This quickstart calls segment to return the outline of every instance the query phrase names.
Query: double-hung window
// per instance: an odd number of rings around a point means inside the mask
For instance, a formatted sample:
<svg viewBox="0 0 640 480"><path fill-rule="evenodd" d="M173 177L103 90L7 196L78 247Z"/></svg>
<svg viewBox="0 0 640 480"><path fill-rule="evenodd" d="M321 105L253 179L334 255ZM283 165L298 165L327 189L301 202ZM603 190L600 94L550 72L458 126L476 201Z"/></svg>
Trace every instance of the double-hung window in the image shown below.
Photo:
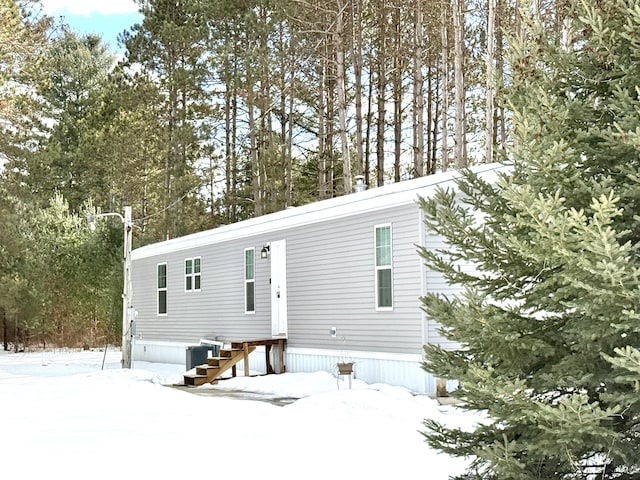
<svg viewBox="0 0 640 480"><path fill-rule="evenodd" d="M185 291L189 292L192 291L200 291L201 287L201 258L199 257L185 259Z"/></svg>
<svg viewBox="0 0 640 480"><path fill-rule="evenodd" d="M255 313L255 248L246 248L244 251L244 278L245 290L244 288L245 296L245 313Z"/></svg>
<svg viewBox="0 0 640 480"><path fill-rule="evenodd" d="M167 315L167 263L161 263L157 265L157 315Z"/></svg>
<svg viewBox="0 0 640 480"><path fill-rule="evenodd" d="M376 301L376 309L381 310L389 310L393 308L393 280L392 257L392 229L390 224L380 225L375 227L375 279Z"/></svg>

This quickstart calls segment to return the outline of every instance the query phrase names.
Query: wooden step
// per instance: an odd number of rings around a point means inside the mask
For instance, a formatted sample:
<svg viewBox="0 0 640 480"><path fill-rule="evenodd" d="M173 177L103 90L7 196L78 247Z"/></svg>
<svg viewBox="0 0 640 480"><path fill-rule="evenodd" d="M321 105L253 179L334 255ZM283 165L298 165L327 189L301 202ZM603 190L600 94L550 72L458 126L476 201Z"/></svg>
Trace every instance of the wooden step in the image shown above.
<svg viewBox="0 0 640 480"><path fill-rule="evenodd" d="M207 375L189 374L185 374L183 377L185 385L192 386L200 386L210 382Z"/></svg>
<svg viewBox="0 0 640 480"><path fill-rule="evenodd" d="M243 349L232 348L230 349L221 349L220 352L219 356L223 358L230 358L239 353L243 353Z"/></svg>
<svg viewBox="0 0 640 480"><path fill-rule="evenodd" d="M221 357L217 356L219 357L209 357L207 361L208 366L213 366L218 367L225 363L229 361L231 357Z"/></svg>
<svg viewBox="0 0 640 480"><path fill-rule="evenodd" d="M244 349L221 349L219 357L209 357L206 364L195 366L195 373L185 373L183 376L185 385L194 386L199 386L208 383L215 383L217 377L221 375L229 369L233 369L233 376L235 376L235 369L237 363L244 359ZM247 348L247 353L253 352L256 348L254 345Z"/></svg>
<svg viewBox="0 0 640 480"><path fill-rule="evenodd" d="M200 365L195 367L196 369L196 374L201 375L205 375L209 376L213 374L215 378L216 375L217 377L216 373L219 369L219 366L215 366L204 364L205 365Z"/></svg>

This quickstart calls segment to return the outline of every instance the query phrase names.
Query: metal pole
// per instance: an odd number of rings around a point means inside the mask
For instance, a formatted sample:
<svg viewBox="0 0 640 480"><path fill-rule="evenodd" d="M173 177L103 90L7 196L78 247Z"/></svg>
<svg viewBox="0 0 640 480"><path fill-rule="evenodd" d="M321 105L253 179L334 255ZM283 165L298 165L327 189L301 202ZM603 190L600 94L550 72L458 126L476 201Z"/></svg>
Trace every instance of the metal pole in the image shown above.
<svg viewBox="0 0 640 480"><path fill-rule="evenodd" d="M123 274L123 314L122 337L122 368L131 368L131 318L130 318L132 290L131 285L131 249L132 227L132 208L125 205L123 222L124 226L124 251Z"/></svg>

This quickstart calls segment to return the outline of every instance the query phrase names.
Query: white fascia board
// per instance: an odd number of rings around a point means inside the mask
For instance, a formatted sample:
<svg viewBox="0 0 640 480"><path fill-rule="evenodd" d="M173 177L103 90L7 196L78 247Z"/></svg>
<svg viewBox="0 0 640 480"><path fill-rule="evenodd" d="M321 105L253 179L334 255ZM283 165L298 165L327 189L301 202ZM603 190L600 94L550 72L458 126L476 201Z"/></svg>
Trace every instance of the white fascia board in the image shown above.
<svg viewBox="0 0 640 480"><path fill-rule="evenodd" d="M133 260L219 243L305 225L398 206L416 202L419 196L427 197L446 184L461 176L458 170L448 171L388 185L287 209L262 216L169 240L152 244L133 250L131 256ZM472 168L472 170L488 181L494 181L499 171L505 171L507 167L501 164L493 163Z"/></svg>

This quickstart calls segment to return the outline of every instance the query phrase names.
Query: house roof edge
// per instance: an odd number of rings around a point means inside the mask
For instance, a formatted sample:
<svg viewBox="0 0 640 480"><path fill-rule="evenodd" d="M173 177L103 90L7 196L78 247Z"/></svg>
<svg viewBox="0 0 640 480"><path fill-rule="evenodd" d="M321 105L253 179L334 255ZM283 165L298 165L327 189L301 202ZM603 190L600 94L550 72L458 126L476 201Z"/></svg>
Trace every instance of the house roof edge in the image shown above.
<svg viewBox="0 0 640 480"><path fill-rule="evenodd" d="M451 183L462 174L456 169L395 183L304 205L288 209L176 238L143 246L132 251L132 260L135 260L235 239L317 222L383 209L415 202L419 195L424 196L443 184ZM502 171L506 171L509 167L499 162L472 167L471 170L484 177Z"/></svg>

